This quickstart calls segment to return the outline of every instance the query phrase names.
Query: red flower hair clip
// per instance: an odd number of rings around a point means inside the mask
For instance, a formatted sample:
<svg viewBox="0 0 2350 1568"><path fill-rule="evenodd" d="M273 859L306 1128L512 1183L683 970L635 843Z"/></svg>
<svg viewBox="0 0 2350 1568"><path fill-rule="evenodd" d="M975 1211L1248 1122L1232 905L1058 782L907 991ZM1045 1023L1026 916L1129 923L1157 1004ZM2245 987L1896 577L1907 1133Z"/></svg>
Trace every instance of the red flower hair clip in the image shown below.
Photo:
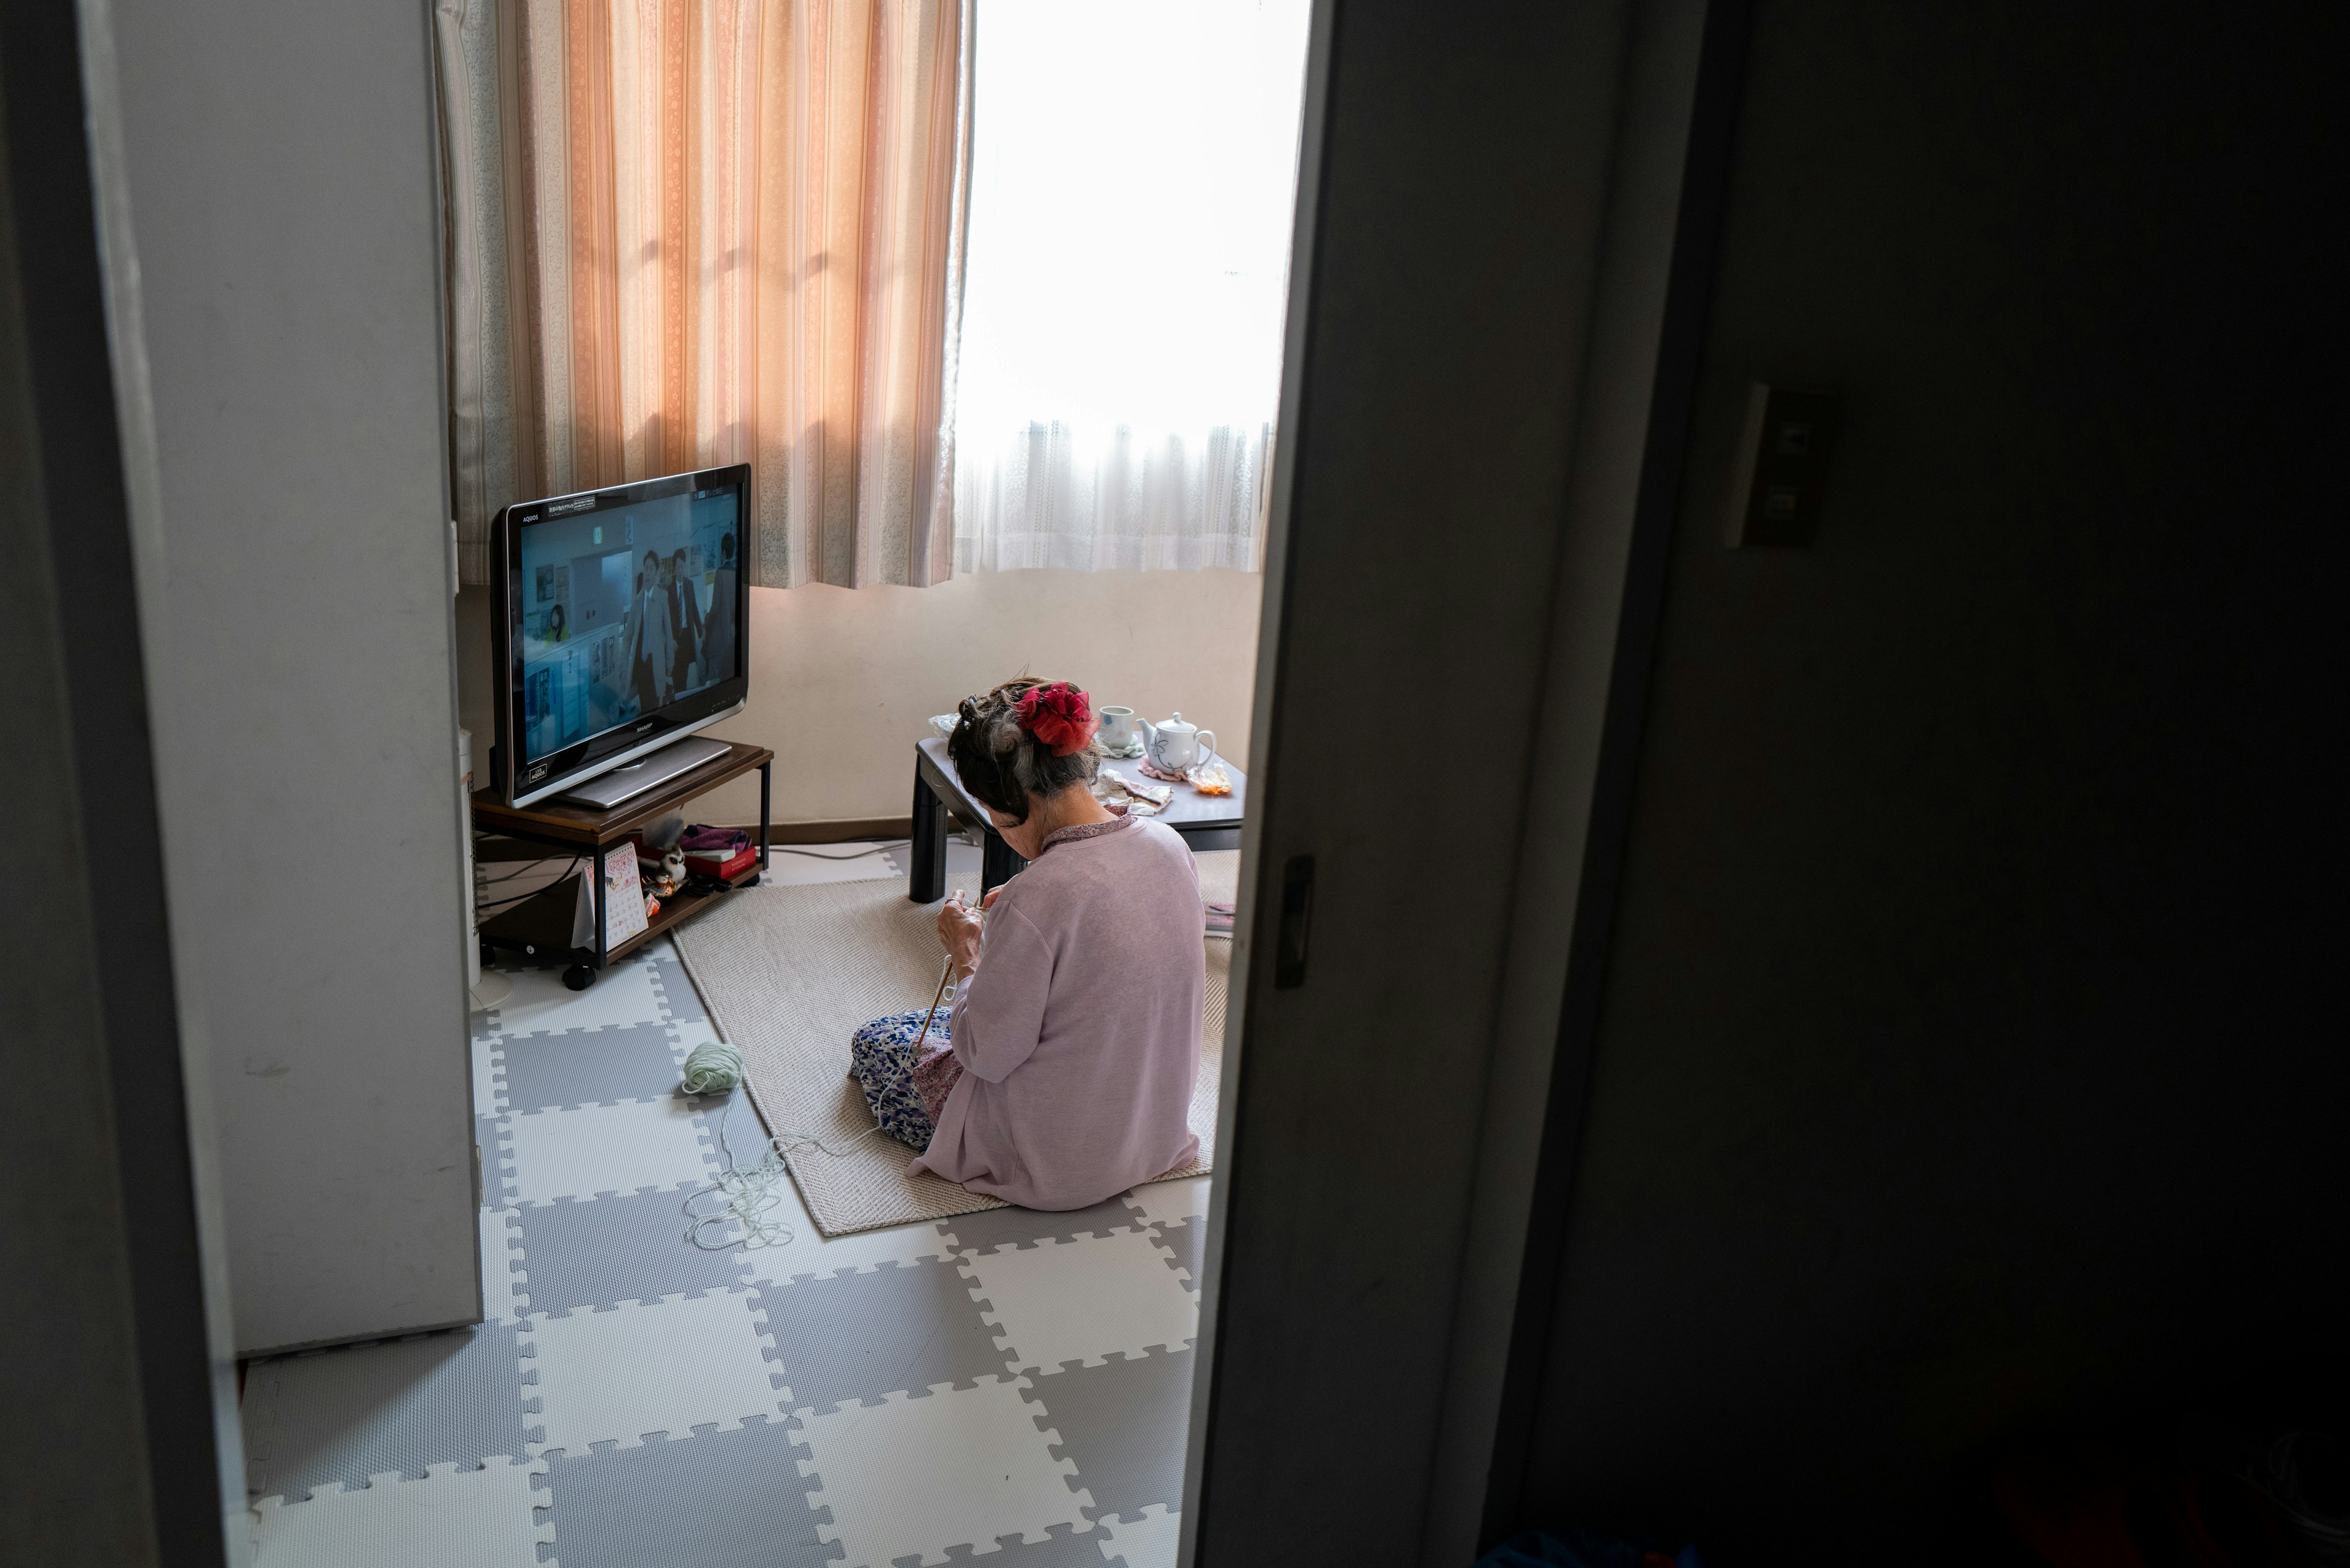
<svg viewBox="0 0 2350 1568"><path fill-rule="evenodd" d="M1066 681L1053 681L1029 690L1014 704L1019 724L1044 742L1056 757L1066 757L1081 750L1092 741L1097 728L1087 693Z"/></svg>

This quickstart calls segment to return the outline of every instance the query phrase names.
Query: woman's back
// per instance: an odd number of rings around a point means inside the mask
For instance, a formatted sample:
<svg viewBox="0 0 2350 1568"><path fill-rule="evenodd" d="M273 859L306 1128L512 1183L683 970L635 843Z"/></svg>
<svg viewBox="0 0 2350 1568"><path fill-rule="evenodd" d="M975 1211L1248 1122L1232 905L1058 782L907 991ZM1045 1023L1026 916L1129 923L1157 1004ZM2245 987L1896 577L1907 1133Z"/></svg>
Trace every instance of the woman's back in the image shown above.
<svg viewBox="0 0 2350 1568"><path fill-rule="evenodd" d="M1190 1161L1198 1150L1186 1121L1198 1066L1205 984L1202 911L1192 856L1178 836L1157 822L1123 818L1055 834L1040 857L1003 890L989 913L978 971L960 988L951 1015L952 1044L966 1071L940 1114L937 1133L918 1166L1007 1200L1044 1209L1082 1208Z"/></svg>

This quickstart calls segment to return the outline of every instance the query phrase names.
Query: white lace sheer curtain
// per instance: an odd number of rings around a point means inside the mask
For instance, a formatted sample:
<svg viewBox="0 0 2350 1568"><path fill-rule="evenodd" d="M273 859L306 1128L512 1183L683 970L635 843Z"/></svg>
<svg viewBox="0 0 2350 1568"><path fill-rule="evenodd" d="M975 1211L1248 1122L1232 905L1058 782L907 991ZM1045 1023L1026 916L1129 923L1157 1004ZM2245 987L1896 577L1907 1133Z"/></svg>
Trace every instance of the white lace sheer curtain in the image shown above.
<svg viewBox="0 0 2350 1568"><path fill-rule="evenodd" d="M1308 0L987 0L980 14L975 63L972 185L954 445L957 570L1257 568L1279 381Z"/></svg>

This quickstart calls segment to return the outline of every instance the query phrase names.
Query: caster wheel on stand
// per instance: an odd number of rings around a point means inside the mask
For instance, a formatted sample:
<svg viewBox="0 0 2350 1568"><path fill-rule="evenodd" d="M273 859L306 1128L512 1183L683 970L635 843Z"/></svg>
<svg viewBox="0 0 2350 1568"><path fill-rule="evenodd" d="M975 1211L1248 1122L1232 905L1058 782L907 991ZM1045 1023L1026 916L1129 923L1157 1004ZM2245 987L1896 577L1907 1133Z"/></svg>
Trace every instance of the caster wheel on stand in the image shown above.
<svg viewBox="0 0 2350 1568"><path fill-rule="evenodd" d="M593 968L584 963L567 967L563 972L562 981L567 988L575 992L585 992L593 982L596 974Z"/></svg>
<svg viewBox="0 0 2350 1568"><path fill-rule="evenodd" d="M762 878L763 873L754 872L745 877L737 886L743 888L749 888L760 885Z"/></svg>

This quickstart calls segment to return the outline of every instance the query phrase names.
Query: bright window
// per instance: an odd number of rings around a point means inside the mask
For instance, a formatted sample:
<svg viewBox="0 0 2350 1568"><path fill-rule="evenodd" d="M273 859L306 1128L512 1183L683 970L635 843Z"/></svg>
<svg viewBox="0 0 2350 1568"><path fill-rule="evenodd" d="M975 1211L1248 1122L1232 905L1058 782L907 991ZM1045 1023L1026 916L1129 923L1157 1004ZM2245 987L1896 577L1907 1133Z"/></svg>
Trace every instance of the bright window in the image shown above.
<svg viewBox="0 0 2350 1568"><path fill-rule="evenodd" d="M956 421L958 566L963 569L1053 566L1084 569L1254 566L1280 369L1307 12L1304 0L981 0L975 59L972 185Z"/></svg>

